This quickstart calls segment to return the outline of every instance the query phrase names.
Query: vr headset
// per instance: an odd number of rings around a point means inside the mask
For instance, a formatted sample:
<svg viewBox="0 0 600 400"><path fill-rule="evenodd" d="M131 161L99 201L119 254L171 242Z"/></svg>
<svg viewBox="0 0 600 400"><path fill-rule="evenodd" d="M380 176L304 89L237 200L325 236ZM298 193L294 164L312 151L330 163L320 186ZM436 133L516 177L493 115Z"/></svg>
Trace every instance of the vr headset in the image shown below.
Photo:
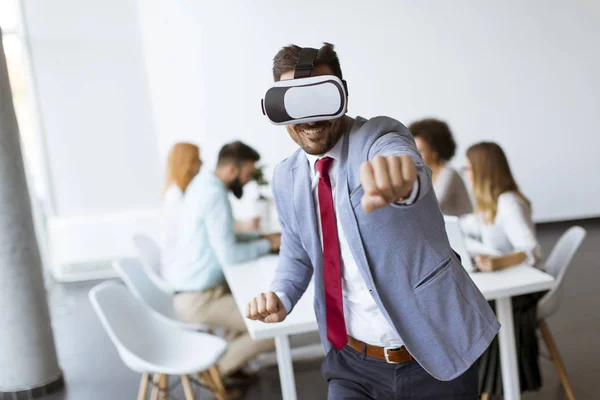
<svg viewBox="0 0 600 400"><path fill-rule="evenodd" d="M341 117L346 113L348 92L346 81L332 75L311 76L318 50L311 48L303 48L295 68L294 79L275 82L272 87L267 90L261 102L263 114L274 124L281 125L295 124L335 119Z"/></svg>

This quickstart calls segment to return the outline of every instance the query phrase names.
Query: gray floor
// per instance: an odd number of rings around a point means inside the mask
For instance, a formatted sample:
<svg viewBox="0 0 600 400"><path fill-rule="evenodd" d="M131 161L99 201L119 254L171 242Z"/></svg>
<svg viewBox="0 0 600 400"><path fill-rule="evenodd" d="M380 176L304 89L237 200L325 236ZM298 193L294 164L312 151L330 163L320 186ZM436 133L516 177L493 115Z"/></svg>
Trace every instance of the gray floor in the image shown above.
<svg viewBox="0 0 600 400"><path fill-rule="evenodd" d="M61 364L65 375L67 388L64 392L46 398L46 400L123 400L136 398L139 381L139 376L127 369L119 359L117 352L102 329L92 310L86 293L95 283L78 284L55 285L51 293L51 306L54 330ZM551 319L549 323L565 362L575 394L578 399L598 399L597 385L600 380L600 366L596 361L600 359L600 346L597 341L600 331L600 270L597 259L600 252L600 220L579 222L588 230L588 237L577 255L566 279L563 305L558 314ZM295 364L295 373L299 399L326 399L326 388L319 371L319 362L303 362ZM277 368L269 368L261 371L259 382L247 390L244 399L281 399ZM536 400L564 399L558 378L551 362L542 359L544 386L540 392L526 394L523 399ZM539 226L539 235L544 251L548 253L559 236L570 224L562 223ZM176 386L171 392L170 398L183 399L181 388ZM196 392L200 399L213 398L206 392L197 387Z"/></svg>

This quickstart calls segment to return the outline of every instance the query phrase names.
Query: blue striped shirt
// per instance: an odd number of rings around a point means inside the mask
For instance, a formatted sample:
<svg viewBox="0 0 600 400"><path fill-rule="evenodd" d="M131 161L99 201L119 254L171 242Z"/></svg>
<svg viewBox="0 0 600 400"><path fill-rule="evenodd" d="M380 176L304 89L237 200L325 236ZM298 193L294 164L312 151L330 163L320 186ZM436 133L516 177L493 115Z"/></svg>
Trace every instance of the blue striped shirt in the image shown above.
<svg viewBox="0 0 600 400"><path fill-rule="evenodd" d="M215 176L213 172L205 169L194 178L186 190L178 222L178 232L173 263L166 271L165 278L176 291L201 291L212 287L225 281L221 265L235 264L255 258L270 252L270 242L256 234L235 234L234 229L234 220L227 187Z"/></svg>

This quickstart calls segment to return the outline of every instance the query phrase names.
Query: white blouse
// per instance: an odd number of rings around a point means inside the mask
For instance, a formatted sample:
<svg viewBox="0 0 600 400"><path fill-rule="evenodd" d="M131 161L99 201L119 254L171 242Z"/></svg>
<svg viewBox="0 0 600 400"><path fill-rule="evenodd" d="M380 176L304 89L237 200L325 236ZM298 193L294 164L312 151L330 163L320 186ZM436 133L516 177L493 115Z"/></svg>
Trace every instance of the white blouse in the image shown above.
<svg viewBox="0 0 600 400"><path fill-rule="evenodd" d="M460 175L454 169L444 166L439 172L433 184L434 191L438 200L441 211L444 215L459 216L465 215L473 212L473 206L464 182Z"/></svg>
<svg viewBox="0 0 600 400"><path fill-rule="evenodd" d="M161 255L162 261L161 266L162 268L161 275L164 276L164 271L171 265L174 260L177 241L178 225L179 216L183 200L183 193L179 187L175 184L170 184L164 194L162 203L161 218L161 232L162 236L161 245Z"/></svg>
<svg viewBox="0 0 600 400"><path fill-rule="evenodd" d="M505 192L499 196L496 217L492 224L485 223L482 216L478 214L470 214L461 218L461 229L470 240L466 240L467 250L473 254L486 253L492 255L498 254L502 255L522 251L527 255L529 264L537 264L542 258L541 248L536 237L535 227L531 217L531 210L527 203L515 192ZM490 248L489 252L480 249Z"/></svg>

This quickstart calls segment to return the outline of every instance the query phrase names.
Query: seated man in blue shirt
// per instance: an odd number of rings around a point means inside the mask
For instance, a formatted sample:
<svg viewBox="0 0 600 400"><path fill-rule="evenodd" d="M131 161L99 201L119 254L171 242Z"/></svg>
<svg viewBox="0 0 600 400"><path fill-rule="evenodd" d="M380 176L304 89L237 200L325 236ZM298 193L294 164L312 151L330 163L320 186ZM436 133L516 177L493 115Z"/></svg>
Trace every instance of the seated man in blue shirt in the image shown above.
<svg viewBox="0 0 600 400"><path fill-rule="evenodd" d="M220 150L217 166L214 172L204 169L194 178L186 190L179 220L178 236L173 265L164 276L175 290L174 307L180 317L189 323L201 323L226 329L233 339L229 343L228 350L219 363L221 375L225 377L237 371L249 360L257 355L274 347L273 340L253 341L246 330L243 319L226 284L221 265L237 263L249 260L279 249L280 241L279 234L264 236L251 233L234 233L234 220L228 196L229 190L238 198L242 197L243 186L252 180L260 156L254 149L238 141L226 145Z"/></svg>

